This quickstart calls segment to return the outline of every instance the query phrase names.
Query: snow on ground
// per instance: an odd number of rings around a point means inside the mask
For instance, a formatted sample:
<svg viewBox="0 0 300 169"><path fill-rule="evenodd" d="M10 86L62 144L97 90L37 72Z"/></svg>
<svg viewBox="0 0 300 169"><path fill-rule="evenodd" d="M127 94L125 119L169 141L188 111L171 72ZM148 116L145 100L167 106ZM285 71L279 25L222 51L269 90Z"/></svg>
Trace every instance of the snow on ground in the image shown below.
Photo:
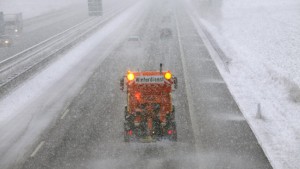
<svg viewBox="0 0 300 169"><path fill-rule="evenodd" d="M61 112L71 99L76 96L93 72L95 68L99 65L118 43L108 43L112 41L117 42L124 39L131 27L131 23L140 17L132 17L135 16L140 16L142 5L144 3L138 3L127 10L102 27L99 31L63 56L48 67L24 83L9 95L0 100L0 143L0 168L4 168L12 162L12 163L21 159L23 155L39 137L38 137L49 125L55 118L59 116ZM90 53L96 49L102 52L101 54Z"/></svg>
<svg viewBox="0 0 300 169"><path fill-rule="evenodd" d="M296 169L300 167L300 91L300 15L300 1L294 0L230 0L226 1L218 0L205 1L193 0L193 6L188 6L195 9L190 13L194 20L195 25L203 25L211 33L227 56L233 60L229 65L230 73L226 72L223 65L218 57L214 57L221 73L255 134L267 156L275 169ZM261 115L258 111L258 104L261 104ZM211 50L213 56L216 54Z"/></svg>

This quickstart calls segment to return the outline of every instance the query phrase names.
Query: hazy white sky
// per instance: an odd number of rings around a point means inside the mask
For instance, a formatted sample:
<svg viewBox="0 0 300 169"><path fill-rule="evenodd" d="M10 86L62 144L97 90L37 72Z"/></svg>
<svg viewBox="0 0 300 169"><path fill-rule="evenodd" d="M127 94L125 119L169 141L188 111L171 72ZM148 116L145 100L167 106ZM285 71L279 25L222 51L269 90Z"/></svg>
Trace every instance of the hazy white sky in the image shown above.
<svg viewBox="0 0 300 169"><path fill-rule="evenodd" d="M2 11L5 13L15 13L22 12L25 19L26 18L27 18L39 15L42 13L46 13L55 10L60 9L73 4L84 3L88 0L0 0L0 11Z"/></svg>
<svg viewBox="0 0 300 169"><path fill-rule="evenodd" d="M36 16L56 10L61 9L65 7L74 5L79 3L86 4L86 9L87 7L87 1L89 0L0 0L0 11L2 11L5 13L17 13L22 12L24 18L28 18ZM118 4L118 2L130 1L132 0L102 0L103 2L103 6L111 6L115 4Z"/></svg>

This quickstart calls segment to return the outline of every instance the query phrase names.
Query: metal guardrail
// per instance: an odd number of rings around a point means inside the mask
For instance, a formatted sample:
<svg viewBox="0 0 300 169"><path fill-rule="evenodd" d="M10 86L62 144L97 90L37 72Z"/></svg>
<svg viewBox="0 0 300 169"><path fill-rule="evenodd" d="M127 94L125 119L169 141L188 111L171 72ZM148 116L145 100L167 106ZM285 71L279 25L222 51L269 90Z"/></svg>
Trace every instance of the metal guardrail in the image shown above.
<svg viewBox="0 0 300 169"><path fill-rule="evenodd" d="M45 40L25 50L6 59L0 62L0 73L2 73L11 67L29 58L35 54L39 53L40 51L44 50L45 47L48 47L52 45L58 41L56 40L59 40L63 38L82 26L88 23L89 22L94 21L92 20L96 18L91 18L84 21L79 24L72 27L64 31Z"/></svg>
<svg viewBox="0 0 300 169"><path fill-rule="evenodd" d="M230 72L229 66L232 60L231 58L227 57L225 53L223 51L218 44L218 43L215 39L207 29L205 25L201 22L197 21L197 17L198 19L200 18L197 14L193 13L190 13L190 17L191 16L194 23L198 30L199 35L203 38L203 37L208 41L219 57L223 64L225 69L229 74Z"/></svg>
<svg viewBox="0 0 300 169"><path fill-rule="evenodd" d="M52 58L68 49L78 43L80 39L84 38L88 35L96 30L105 23L129 7L131 4L127 6L116 9L112 9L105 15L101 17L96 17L90 18L66 30L43 41L23 51L0 62L0 97L7 90L5 86L11 86L9 83L21 76L29 76L27 74L38 67Z"/></svg>
<svg viewBox="0 0 300 169"><path fill-rule="evenodd" d="M211 44L214 49L218 54L223 63L224 66L227 72L231 72L230 71L228 66L232 60L231 58L227 57L225 53L223 51L219 46L215 39L213 37L201 23L202 30Z"/></svg>

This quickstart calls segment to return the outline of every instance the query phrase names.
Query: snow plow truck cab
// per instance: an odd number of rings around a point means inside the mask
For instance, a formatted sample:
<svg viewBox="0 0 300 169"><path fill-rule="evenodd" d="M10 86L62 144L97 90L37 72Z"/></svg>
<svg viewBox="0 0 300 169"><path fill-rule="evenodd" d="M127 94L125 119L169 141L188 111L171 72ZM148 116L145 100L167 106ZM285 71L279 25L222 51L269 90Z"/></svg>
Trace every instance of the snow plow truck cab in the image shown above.
<svg viewBox="0 0 300 169"><path fill-rule="evenodd" d="M120 89L126 92L127 96L127 104L124 111L125 120L124 125L124 142L149 142L161 140L177 141L177 135L175 117L175 108L172 102L171 92L177 88L177 78L173 76L170 71L162 71L162 63L160 66L160 71L128 71L126 75L120 80Z"/></svg>

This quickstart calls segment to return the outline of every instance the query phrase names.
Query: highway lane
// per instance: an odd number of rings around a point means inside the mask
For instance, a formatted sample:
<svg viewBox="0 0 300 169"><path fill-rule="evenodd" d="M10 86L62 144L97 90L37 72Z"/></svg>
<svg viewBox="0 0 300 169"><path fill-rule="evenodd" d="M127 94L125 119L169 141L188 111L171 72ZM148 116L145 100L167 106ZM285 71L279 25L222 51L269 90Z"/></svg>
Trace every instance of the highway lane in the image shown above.
<svg viewBox="0 0 300 169"><path fill-rule="evenodd" d="M47 127L51 128L53 121L59 114L59 110L64 108L77 93L96 67L111 50L118 44L118 40L124 38L126 30L122 27L130 27L130 23L125 19L129 17L138 10L135 4L133 8L128 9L121 14L105 24L96 34L96 37L91 37L75 49L68 52L57 59L43 70L32 77L21 85L9 95L1 99L0 104L0 138L1 142L0 147L0 169L6 169L10 163L16 163L11 168L16 168L26 155L27 150L37 140L39 136ZM117 35L118 36L111 36L119 26L117 25L122 25ZM97 47L96 54L89 55L88 51ZM107 37L112 39L106 42ZM104 43L98 44L100 42Z"/></svg>
<svg viewBox="0 0 300 169"><path fill-rule="evenodd" d="M70 168L74 169L95 168L126 168L131 169L138 168L183 168L190 169L199 168L203 169L234 168L239 169L258 168L265 169L271 167L252 132L226 86L215 65L186 12L179 1L163 0L152 0L150 5L144 11L144 16L139 21L133 22L134 26L126 36L136 35L140 36L141 42L135 42L124 40L106 58L96 70L79 94L66 110L62 110L62 116L58 118L55 125L46 132L32 149L30 155L20 168ZM167 141L147 144L137 143L123 143L123 113L126 97L119 89L119 79L129 68L135 70L149 69L153 70L158 69L160 61L179 78L179 89L173 93L176 110L176 118L178 133L178 142L174 143ZM173 37L169 39L160 39L160 30L167 27L173 31ZM97 56L101 54L101 50L97 49L90 54ZM106 43L113 43L114 36Z"/></svg>
<svg viewBox="0 0 300 169"><path fill-rule="evenodd" d="M0 48L0 58L4 59L1 69L1 77L0 81L1 87L1 92L0 97L4 96L9 92L35 73L45 68L49 63L57 58L57 53L60 54L66 51L66 45L68 40L73 38L73 42L69 47L85 39L85 37L79 39L78 36L86 29L82 29L77 31L78 25L83 26L88 26L87 21L93 20L92 24L96 24L94 17L90 18L88 17L86 8L81 7L88 5L84 2L83 4L71 6L62 10L50 13L26 20L24 26L24 34L18 38L22 41L16 41L17 44L10 48ZM98 22L105 23L109 17L118 11L122 10L131 6L137 1L135 0L126 0L121 2L116 5L104 0L104 15L96 20ZM28 52L23 52L15 57L11 56L25 49L31 49L33 44L35 46L32 50L25 50ZM56 41L65 45L61 46L58 42L56 46L48 46ZM74 25L77 24L76 29L74 32ZM71 34L69 29L73 30L73 35ZM62 35L62 31L68 32ZM55 38L51 37L55 34ZM50 37L52 41L48 41ZM61 50L61 48L65 48L65 50ZM11 65L7 64L11 61ZM41 50L43 46L44 51ZM42 43L42 45L36 45ZM40 56L36 55L40 54Z"/></svg>
<svg viewBox="0 0 300 169"><path fill-rule="evenodd" d="M126 168L137 168L153 166L163 166L163 168L175 168L183 165L193 169L196 166L191 153L194 149L193 138L191 131L190 119L187 112L186 100L178 99L175 104L182 105L177 108L179 113L177 117L180 126L178 140L181 142L175 145L169 142L156 144L143 145L145 144L129 145L123 144L123 113L125 102L125 94L119 91L118 79L125 73L128 67L132 69L143 68L158 69L160 64L154 64L151 68L148 60L156 60L159 56L154 53L159 53L157 44L153 43L159 41L159 26L155 27L161 22L162 9L158 14L156 9L158 4L153 4L150 11L147 15L146 19L141 20L129 35L139 35L143 41L139 42L132 42L126 41L111 54L101 65L97 70L95 76L93 76L87 84L84 91L70 106L68 114L64 118L49 134L43 138L46 142L34 158L29 158L23 168ZM175 68L180 64L178 57L169 68L174 68L174 73L178 72L177 76L182 77L180 67L176 72ZM176 50L177 43L176 38L170 46L171 50ZM184 93L183 88L179 88L178 93ZM184 82L180 79L180 83ZM147 156L149 160L145 159ZM186 160L179 160L182 158Z"/></svg>
<svg viewBox="0 0 300 169"><path fill-rule="evenodd" d="M69 7L59 11L57 11L52 14L47 14L27 20L24 20L24 26L22 35L14 38L14 45L9 48L0 48L0 60L3 60L28 48L61 32L75 25L88 18L87 11L86 9L80 6L76 5L75 6Z"/></svg>
<svg viewBox="0 0 300 169"><path fill-rule="evenodd" d="M84 2L79 4L75 4L71 6L63 8L63 9L44 14L36 17L24 20L24 26L22 35L14 38L14 45L9 48L0 48L0 61L5 59L18 53L49 38L70 28L76 25L89 18L88 13L87 3ZM116 0L112 1L113 0L103 0L103 6L104 14L110 12L117 7L125 6L135 1L136 0L127 0L120 2L116 3Z"/></svg>
<svg viewBox="0 0 300 169"><path fill-rule="evenodd" d="M199 36L187 14L182 12L181 10L178 10L179 29L181 37L183 52L184 57L185 55L186 69L188 82L190 86L191 98L193 101L193 112L190 112L193 116L195 127L193 132L197 132L196 137L198 150L203 160L202 168L242 168L246 169L257 168L272 168L254 135L234 100L206 48L203 42ZM181 8L182 4L176 8Z"/></svg>

